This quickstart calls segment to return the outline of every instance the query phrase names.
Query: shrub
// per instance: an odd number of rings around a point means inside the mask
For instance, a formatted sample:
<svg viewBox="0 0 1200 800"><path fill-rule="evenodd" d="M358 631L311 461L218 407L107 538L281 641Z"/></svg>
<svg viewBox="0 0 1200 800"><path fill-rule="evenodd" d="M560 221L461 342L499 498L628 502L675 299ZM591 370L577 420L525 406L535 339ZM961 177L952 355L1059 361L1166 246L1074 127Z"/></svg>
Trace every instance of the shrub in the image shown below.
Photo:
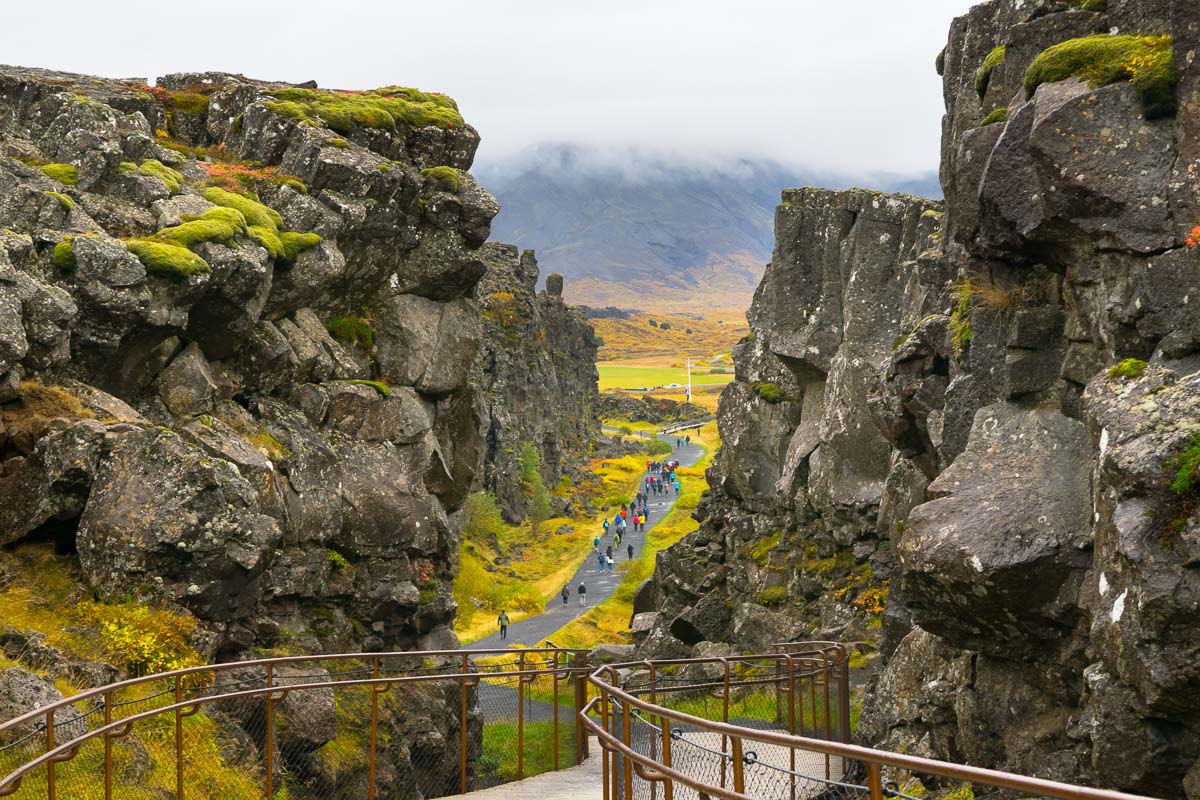
<svg viewBox="0 0 1200 800"><path fill-rule="evenodd" d="M42 172L52 179L57 181L65 185L73 186L77 184L78 178L77 168L73 164L57 163L49 163L38 166Z"/></svg>
<svg viewBox="0 0 1200 800"><path fill-rule="evenodd" d="M672 451L671 443L658 439L654 439L647 442L645 446L645 451L647 455L653 456L670 454Z"/></svg>
<svg viewBox="0 0 1200 800"><path fill-rule="evenodd" d="M179 277L185 277L210 272L210 267L202 258L184 247L143 239L136 239L125 242L128 250L140 259L148 272Z"/></svg>
<svg viewBox="0 0 1200 800"><path fill-rule="evenodd" d="M1200 225L1197 225L1190 233L1186 240L1186 245L1190 248L1200 247Z"/></svg>
<svg viewBox="0 0 1200 800"><path fill-rule="evenodd" d="M1032 96L1039 85L1077 77L1096 87L1129 80L1139 90L1147 118L1169 116L1175 113L1177 76L1173 61L1171 36L1095 35L1065 41L1047 49L1037 56L1026 71L1024 84L1027 96Z"/></svg>
<svg viewBox="0 0 1200 800"><path fill-rule="evenodd" d="M1170 485L1171 490L1181 497L1192 498L1200 487L1200 435L1200 430L1190 436L1181 452L1166 461L1163 466L1167 469L1174 472Z"/></svg>
<svg viewBox="0 0 1200 800"><path fill-rule="evenodd" d="M972 338L971 322L972 300L971 283L965 279L956 286L956 301L951 316L950 325L952 346L956 357L960 357Z"/></svg>
<svg viewBox="0 0 1200 800"><path fill-rule="evenodd" d="M460 177L458 171L451 167L447 166L438 166L436 167L420 170L422 175L433 179L439 183L446 192L456 193L459 191L459 185Z"/></svg>
<svg viewBox="0 0 1200 800"><path fill-rule="evenodd" d="M335 550L331 548L327 550L327 561L333 570L345 569L351 565L347 558Z"/></svg>
<svg viewBox="0 0 1200 800"><path fill-rule="evenodd" d="M76 268L76 259L73 250L74 237L68 237L56 244L53 252L52 261L54 265L62 269L70 270Z"/></svg>
<svg viewBox="0 0 1200 800"><path fill-rule="evenodd" d="M68 213L74 209L75 203L73 199L67 195L59 192L47 191L44 194L56 200L61 208Z"/></svg>
<svg viewBox="0 0 1200 800"><path fill-rule="evenodd" d="M98 626L100 643L106 653L133 675L144 675L201 665L203 661L188 641L188 637L196 627L196 619L188 615L129 603L110 605L87 601L75 609L78 619L85 624Z"/></svg>
<svg viewBox="0 0 1200 800"><path fill-rule="evenodd" d="M332 318L326 324L327 329L336 340L345 343L350 343L370 352L374 347L374 338L375 332L370 317L370 311L364 309L362 315L351 315Z"/></svg>
<svg viewBox="0 0 1200 800"><path fill-rule="evenodd" d="M758 604L768 607L775 607L785 605L788 599L788 592L786 587L773 587L764 590L758 593L757 598Z"/></svg>
<svg viewBox="0 0 1200 800"><path fill-rule="evenodd" d="M992 49L984 59L976 73L975 82L975 89L981 100L986 94L992 72L1006 61L1006 48L1003 44Z"/></svg>
<svg viewBox="0 0 1200 800"><path fill-rule="evenodd" d="M984 127L993 124L1006 121L1007 115L1007 107L999 107L985 115L977 127Z"/></svg>
<svg viewBox="0 0 1200 800"><path fill-rule="evenodd" d="M1109 370L1107 374L1109 379L1124 378L1136 379L1142 375L1147 367L1147 363L1139 359L1131 358L1123 360Z"/></svg>

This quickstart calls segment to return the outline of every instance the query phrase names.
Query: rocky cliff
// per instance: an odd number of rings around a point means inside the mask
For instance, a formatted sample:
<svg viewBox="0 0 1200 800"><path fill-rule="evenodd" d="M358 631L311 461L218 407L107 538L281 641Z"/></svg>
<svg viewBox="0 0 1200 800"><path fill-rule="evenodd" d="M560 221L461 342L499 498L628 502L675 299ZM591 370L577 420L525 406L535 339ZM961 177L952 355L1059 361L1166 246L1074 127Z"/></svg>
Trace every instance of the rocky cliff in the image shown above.
<svg viewBox="0 0 1200 800"><path fill-rule="evenodd" d="M946 102L942 155L943 211L915 199L787 191L776 217L777 250L750 313L754 339L737 350L738 380L723 394L720 419L725 446L712 473L701 529L660 558L655 578L642 592L640 610L659 603L663 613L640 623L643 650L672 650L706 639L757 647L778 636L826 636L871 642L885 664L872 683L857 735L868 744L1056 778L1077 779L1167 797L1200 796L1199 676L1197 467L1200 463L1200 319L1191 309L1200 279L1200 255L1186 245L1200 218L1200 64L1200 5L1192 0L1074 2L991 0L955 21L939 62Z"/></svg>
<svg viewBox="0 0 1200 800"><path fill-rule="evenodd" d="M532 444L538 454L542 478L548 487L556 487L565 476L569 479L589 453L599 433L596 355L599 343L582 311L564 304L562 275L548 275L545 292L536 292L539 269L533 250L518 251L515 246L488 242L479 252L488 269L475 291L482 309L484 331L479 386L484 398L483 433L485 452L482 486L495 494L503 514L512 522L524 519L527 500L520 484L523 444Z"/></svg>
<svg viewBox="0 0 1200 800"><path fill-rule="evenodd" d="M483 451L480 395L472 380L483 334L474 289L487 267L480 253L498 204L467 174L479 139L449 98L396 86L365 93L328 91L217 74L169 75L156 85L5 67L0 74L0 546L53 539L61 552L76 553L85 597L127 598L184 609L202 622L201 658L234 658L252 646L321 651L454 647L452 582L457 546L455 515L477 477ZM386 773L411 787L414 779L398 766Z"/></svg>

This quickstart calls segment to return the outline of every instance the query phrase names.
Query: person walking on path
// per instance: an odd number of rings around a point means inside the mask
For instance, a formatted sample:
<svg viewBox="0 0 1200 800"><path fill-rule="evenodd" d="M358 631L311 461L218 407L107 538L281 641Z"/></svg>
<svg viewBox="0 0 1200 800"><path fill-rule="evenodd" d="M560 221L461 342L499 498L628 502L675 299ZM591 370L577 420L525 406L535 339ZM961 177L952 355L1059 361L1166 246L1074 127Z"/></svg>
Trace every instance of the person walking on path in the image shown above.
<svg viewBox="0 0 1200 800"><path fill-rule="evenodd" d="M627 545L627 552L628 560L633 560L634 550L632 544Z"/></svg>
<svg viewBox="0 0 1200 800"><path fill-rule="evenodd" d="M673 484L676 496L679 496L681 487L681 482L676 478Z"/></svg>
<svg viewBox="0 0 1200 800"><path fill-rule="evenodd" d="M586 592L587 592L585 584L581 583L578 588L578 594L581 606L586 606Z"/></svg>
<svg viewBox="0 0 1200 800"><path fill-rule="evenodd" d="M502 610L497 619L497 623L499 627L501 640L505 640L507 636L507 632L510 622L509 618L505 610Z"/></svg>
<svg viewBox="0 0 1200 800"><path fill-rule="evenodd" d="M594 552L598 551L601 541L600 537L596 536L598 537L594 537L593 544ZM607 519L605 525L607 530Z"/></svg>
<svg viewBox="0 0 1200 800"><path fill-rule="evenodd" d="M603 573L605 564L604 561L604 555L597 551L598 565L599 570Z"/></svg>
<svg viewBox="0 0 1200 800"><path fill-rule="evenodd" d="M614 569L614 561L610 554L607 558L607 566L609 573L612 573Z"/></svg>
<svg viewBox="0 0 1200 800"><path fill-rule="evenodd" d="M611 559L613 552L613 548L611 545L607 547L606 554L606 558ZM619 547L619 543L618 541L618 545Z"/></svg>
<svg viewBox="0 0 1200 800"><path fill-rule="evenodd" d="M570 592L568 587L565 584L562 589L561 596L564 608L568 605L569 597Z"/></svg>

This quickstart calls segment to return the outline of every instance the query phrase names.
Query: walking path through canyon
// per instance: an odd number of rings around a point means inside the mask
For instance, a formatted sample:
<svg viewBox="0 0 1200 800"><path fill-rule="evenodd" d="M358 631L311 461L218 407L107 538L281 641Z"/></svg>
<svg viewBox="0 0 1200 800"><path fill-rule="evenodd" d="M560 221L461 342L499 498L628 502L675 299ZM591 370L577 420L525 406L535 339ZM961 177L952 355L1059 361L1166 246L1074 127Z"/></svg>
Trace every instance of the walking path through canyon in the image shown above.
<svg viewBox="0 0 1200 800"><path fill-rule="evenodd" d="M568 584L571 594L565 607L557 594L547 603L542 613L514 623L508 628L508 638L502 641L498 632L464 647L469 650L502 648L506 646L534 646L571 621L612 595L623 578L621 571L601 572L594 554L590 554ZM614 559L618 565L625 560L627 543L633 545L635 559L642 555L647 533L665 518L677 500L673 490L669 489L666 495L652 495L647 505L650 515L645 527L647 531L636 531L630 526L619 547L614 547ZM696 444L675 445L677 437L673 435L659 436L673 447L671 456L655 456L656 460L678 460L681 467L690 467L699 461L705 453L704 448ZM587 605L581 607L577 590L581 582L587 586ZM612 533L602 536L601 552L613 542ZM644 485L645 473L641 478Z"/></svg>

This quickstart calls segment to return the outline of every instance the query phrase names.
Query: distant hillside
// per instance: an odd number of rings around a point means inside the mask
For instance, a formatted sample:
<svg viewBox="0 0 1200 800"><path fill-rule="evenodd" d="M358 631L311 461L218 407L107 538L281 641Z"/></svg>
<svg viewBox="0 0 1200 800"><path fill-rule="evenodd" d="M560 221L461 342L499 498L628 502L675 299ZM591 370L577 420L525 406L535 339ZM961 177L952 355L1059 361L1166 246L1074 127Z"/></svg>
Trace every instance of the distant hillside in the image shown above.
<svg viewBox="0 0 1200 800"><path fill-rule="evenodd" d="M563 145L546 145L505 163L476 163L474 173L500 201L503 209L492 225L492 239L536 249L543 273L560 272L567 277L566 293L569 300L596 306L651 309L746 308L773 248L773 212L783 188L810 185L841 187L859 184L882 190L941 196L935 174L911 181L887 176L840 176L793 168L766 160L746 160L706 166L657 158L631 158L624 161Z"/></svg>

